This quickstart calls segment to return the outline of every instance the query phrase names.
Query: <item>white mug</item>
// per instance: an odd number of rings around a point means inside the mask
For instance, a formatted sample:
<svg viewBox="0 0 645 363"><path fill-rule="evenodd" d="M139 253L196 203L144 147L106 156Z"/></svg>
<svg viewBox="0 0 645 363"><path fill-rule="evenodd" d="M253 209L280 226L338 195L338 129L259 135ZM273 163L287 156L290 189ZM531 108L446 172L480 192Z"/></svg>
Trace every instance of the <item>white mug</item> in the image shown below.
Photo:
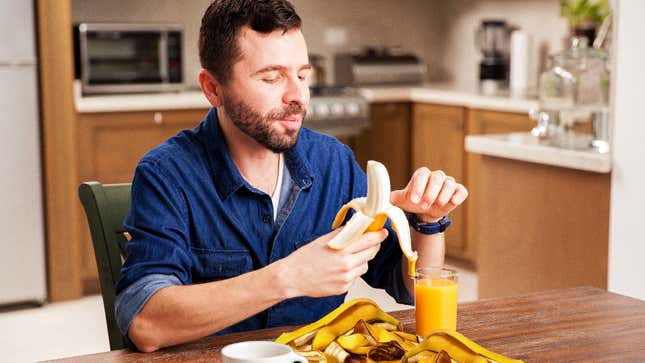
<svg viewBox="0 0 645 363"><path fill-rule="evenodd" d="M246 341L227 345L221 351L223 359L223 363L308 363L307 359L293 352L289 346L269 341Z"/></svg>

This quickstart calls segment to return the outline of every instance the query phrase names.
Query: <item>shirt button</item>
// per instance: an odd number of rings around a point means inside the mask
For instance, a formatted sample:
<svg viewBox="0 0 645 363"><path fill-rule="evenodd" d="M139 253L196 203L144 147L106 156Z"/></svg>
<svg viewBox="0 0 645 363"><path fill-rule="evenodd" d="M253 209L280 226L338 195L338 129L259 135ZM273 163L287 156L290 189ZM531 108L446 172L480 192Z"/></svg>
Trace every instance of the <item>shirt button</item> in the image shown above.
<svg viewBox="0 0 645 363"><path fill-rule="evenodd" d="M263 214L262 217L262 221L265 223L269 223L271 220L271 216L267 214Z"/></svg>

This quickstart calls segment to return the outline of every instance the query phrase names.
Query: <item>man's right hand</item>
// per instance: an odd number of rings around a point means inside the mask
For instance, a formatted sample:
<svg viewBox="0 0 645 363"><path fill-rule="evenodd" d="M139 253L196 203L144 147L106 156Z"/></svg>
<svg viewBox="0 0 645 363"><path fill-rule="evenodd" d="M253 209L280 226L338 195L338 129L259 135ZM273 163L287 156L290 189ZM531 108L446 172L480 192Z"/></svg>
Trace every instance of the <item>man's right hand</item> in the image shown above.
<svg viewBox="0 0 645 363"><path fill-rule="evenodd" d="M276 263L275 267L279 270L281 284L285 287L285 292L288 298L301 296L318 297L337 295L347 292L353 282L368 270L368 262L375 257L380 248L380 244L387 236L388 232L385 228L376 232L368 232L362 235L358 240L341 250L334 250L326 245L341 229L337 229L312 241Z"/></svg>

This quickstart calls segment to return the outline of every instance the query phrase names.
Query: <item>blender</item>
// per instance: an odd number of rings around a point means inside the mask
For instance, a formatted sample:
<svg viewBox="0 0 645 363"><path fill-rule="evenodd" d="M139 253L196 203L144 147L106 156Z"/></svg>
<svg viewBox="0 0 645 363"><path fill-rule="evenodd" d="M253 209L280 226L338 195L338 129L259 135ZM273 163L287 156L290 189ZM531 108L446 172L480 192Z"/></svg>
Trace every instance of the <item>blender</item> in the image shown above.
<svg viewBox="0 0 645 363"><path fill-rule="evenodd" d="M483 20L476 33L476 45L483 54L483 58L479 64L480 92L486 95L496 95L507 89L508 85L509 61L510 28L504 20Z"/></svg>

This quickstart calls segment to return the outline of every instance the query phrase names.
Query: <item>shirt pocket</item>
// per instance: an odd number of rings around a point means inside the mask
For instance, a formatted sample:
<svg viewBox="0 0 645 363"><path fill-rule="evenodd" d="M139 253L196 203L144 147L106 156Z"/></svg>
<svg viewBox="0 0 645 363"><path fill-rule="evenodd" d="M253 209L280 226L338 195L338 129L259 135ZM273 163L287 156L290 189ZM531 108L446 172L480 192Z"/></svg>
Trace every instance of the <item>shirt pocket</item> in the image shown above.
<svg viewBox="0 0 645 363"><path fill-rule="evenodd" d="M220 280L235 277L252 270L253 266L251 257L248 251L244 250L219 250L211 249L191 248L195 261L193 272L193 283L206 282Z"/></svg>

